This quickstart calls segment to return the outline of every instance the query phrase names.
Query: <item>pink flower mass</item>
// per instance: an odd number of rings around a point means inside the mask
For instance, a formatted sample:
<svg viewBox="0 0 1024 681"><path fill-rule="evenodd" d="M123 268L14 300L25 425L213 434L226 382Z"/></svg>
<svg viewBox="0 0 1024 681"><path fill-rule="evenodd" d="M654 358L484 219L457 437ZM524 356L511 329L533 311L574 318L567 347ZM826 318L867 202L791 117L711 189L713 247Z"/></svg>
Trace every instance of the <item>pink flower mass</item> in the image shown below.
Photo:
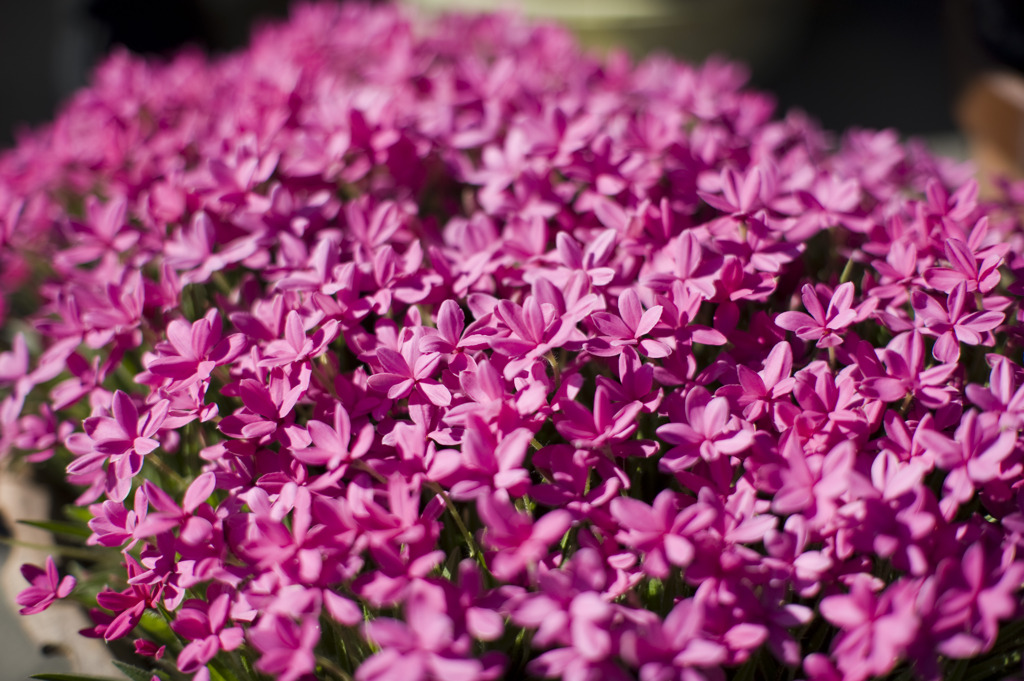
<svg viewBox="0 0 1024 681"><path fill-rule="evenodd" d="M534 678L711 681L730 679L1001 679L1021 675L1024 561L1024 370L1021 359L1024 240L1019 184L983 198L967 169L886 132L850 131L833 143L799 112L776 117L769 96L746 89L744 68L714 59L698 67L662 57L589 56L560 28L505 14L421 19L390 5L302 5L287 23L258 30L246 51L210 59L191 51L161 62L114 53L48 126L26 132L0 159L0 454L27 459L63 473L83 536L78 552L22 571L31 584L17 599L27 615L70 597L91 607L90 637L131 640L147 679L446 681Z"/></svg>

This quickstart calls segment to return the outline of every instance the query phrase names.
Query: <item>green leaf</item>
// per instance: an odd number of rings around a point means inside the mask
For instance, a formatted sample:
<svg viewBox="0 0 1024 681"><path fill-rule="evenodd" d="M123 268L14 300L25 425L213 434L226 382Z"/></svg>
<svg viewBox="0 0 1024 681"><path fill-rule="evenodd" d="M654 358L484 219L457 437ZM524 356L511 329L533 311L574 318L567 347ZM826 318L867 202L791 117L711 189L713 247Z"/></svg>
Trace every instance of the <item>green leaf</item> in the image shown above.
<svg viewBox="0 0 1024 681"><path fill-rule="evenodd" d="M151 680L155 672L147 671L142 669L120 661L114 660L113 664L132 681L151 681Z"/></svg>
<svg viewBox="0 0 1024 681"><path fill-rule="evenodd" d="M65 505L62 510L65 517L73 521L83 524L83 525L93 518L92 513L85 507L80 507L72 505Z"/></svg>
<svg viewBox="0 0 1024 681"><path fill-rule="evenodd" d="M210 674L211 681L237 681L237 678L218 658L213 658L208 665L208 670Z"/></svg>
<svg viewBox="0 0 1024 681"><path fill-rule="evenodd" d="M102 549L90 547L75 547L56 545L39 544L30 542L26 542L7 537L0 536L0 543L15 547L26 548L41 551L48 554L56 556L63 556L85 560L95 560L102 557L103 553Z"/></svg>
<svg viewBox="0 0 1024 681"><path fill-rule="evenodd" d="M91 535L91 531L86 527L75 523L56 521L18 520L17 523L44 530L56 535L63 535L83 538L87 538Z"/></svg>
<svg viewBox="0 0 1024 681"><path fill-rule="evenodd" d="M167 621L163 615L156 611L151 610L147 610L143 612L140 622L142 629L148 634L162 643L167 644L173 644L178 642L179 640L169 626Z"/></svg>
<svg viewBox="0 0 1024 681"><path fill-rule="evenodd" d="M108 677L100 677L71 674L57 673L43 673L32 675L30 678L42 681L122 681Z"/></svg>

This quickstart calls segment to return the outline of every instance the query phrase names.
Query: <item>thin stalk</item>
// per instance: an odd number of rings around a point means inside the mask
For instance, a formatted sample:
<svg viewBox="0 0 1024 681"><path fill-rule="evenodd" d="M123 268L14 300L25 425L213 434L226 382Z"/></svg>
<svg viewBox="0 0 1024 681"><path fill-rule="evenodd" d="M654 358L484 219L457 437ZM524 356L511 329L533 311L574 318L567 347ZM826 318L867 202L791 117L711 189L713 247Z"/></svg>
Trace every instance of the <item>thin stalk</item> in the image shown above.
<svg viewBox="0 0 1024 681"><path fill-rule="evenodd" d="M560 376L561 370L560 365L554 355L553 351L549 351L545 356L548 362L552 366L554 376L553 377L555 386L560 385Z"/></svg>
<svg viewBox="0 0 1024 681"><path fill-rule="evenodd" d="M328 658L321 656L316 656L316 663L326 672L342 681L353 681L353 677L346 672Z"/></svg>
<svg viewBox="0 0 1024 681"><path fill-rule="evenodd" d="M475 559L487 575L492 578L494 578L488 567L484 558L483 552L472 535L454 504L442 487L436 482L431 481L426 483L426 486L441 497L467 545L471 557Z"/></svg>
<svg viewBox="0 0 1024 681"><path fill-rule="evenodd" d="M853 258L848 258L845 265L840 277L839 283L841 284L845 283L850 280L852 274L854 262Z"/></svg>

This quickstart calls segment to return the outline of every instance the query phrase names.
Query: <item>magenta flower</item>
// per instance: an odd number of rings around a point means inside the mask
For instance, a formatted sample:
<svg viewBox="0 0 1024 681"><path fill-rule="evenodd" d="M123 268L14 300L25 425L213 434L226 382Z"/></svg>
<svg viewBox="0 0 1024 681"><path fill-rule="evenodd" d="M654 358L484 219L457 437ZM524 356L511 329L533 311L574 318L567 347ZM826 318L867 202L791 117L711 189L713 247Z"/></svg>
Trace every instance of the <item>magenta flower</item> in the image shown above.
<svg viewBox="0 0 1024 681"><path fill-rule="evenodd" d="M644 554L642 564L644 572L660 580L668 577L671 565L682 568L690 564L694 556L695 548L692 542L693 537L712 524L716 512L700 502L692 503L680 508L678 496L666 489L656 497L651 507L638 500L625 497L614 498L610 505L610 512L622 529L616 538L622 543Z"/></svg>
<svg viewBox="0 0 1024 681"><path fill-rule="evenodd" d="M802 299L808 314L797 312L783 312L774 321L780 327L796 333L798 337L804 340L817 340L817 347L822 348L833 347L842 343L842 336L838 333L855 322L863 320L871 311L866 303L859 308L853 308L854 286L850 281L836 288L829 301L827 308L823 307L819 293L809 285L805 285L802 290Z"/></svg>
<svg viewBox="0 0 1024 681"><path fill-rule="evenodd" d="M859 232L865 219L857 214L862 198L860 183L854 178L842 178L832 174L825 174L816 180L809 191L802 190L796 192L796 198L800 204L792 206L796 215L795 224L786 231L788 239L808 238L822 229L841 224ZM782 210L777 200L772 206Z"/></svg>
<svg viewBox="0 0 1024 681"><path fill-rule="evenodd" d="M908 239L898 239L892 243L885 255L885 260L873 260L872 265L881 276L881 280L868 291L869 295L885 300L889 300L891 305L901 305L906 302L911 288L922 283L919 273L919 261L917 245Z"/></svg>
<svg viewBox="0 0 1024 681"><path fill-rule="evenodd" d="M656 433L674 447L666 451L660 465L673 473L688 468L699 460L713 461L725 456L735 455L747 449L753 442L753 432L742 428L730 413L727 400L723 397L712 397L704 387L697 386L691 389L686 395L682 410L677 409L675 418L669 423L658 428Z"/></svg>
<svg viewBox="0 0 1024 681"><path fill-rule="evenodd" d="M13 383L28 376L29 372L29 354L24 335L20 333L14 337L12 351L0 353L0 383Z"/></svg>
<svg viewBox="0 0 1024 681"><path fill-rule="evenodd" d="M437 325L436 334L424 335L420 343L420 350L425 353L439 352L449 354L459 351L465 326L465 314L455 301L447 300L440 305L436 321Z"/></svg>
<svg viewBox="0 0 1024 681"><path fill-rule="evenodd" d="M791 431L780 448L789 466L780 473L782 485L772 501L773 510L783 515L801 512L808 520L819 524L835 517L840 499L856 481L854 469L856 450L849 441L839 444L825 455L803 452L796 434Z"/></svg>
<svg viewBox="0 0 1024 681"><path fill-rule="evenodd" d="M110 641L125 637L139 624L146 609L154 608L159 597L159 592L147 585L133 583L143 572L142 567L132 556L125 556L126 571L129 579L129 587L121 592L106 588L97 595L96 602L100 607L113 613L113 616L95 610L91 614L98 623L89 631L89 635L94 635Z"/></svg>
<svg viewBox="0 0 1024 681"><path fill-rule="evenodd" d="M615 275L615 269L606 265L610 260L616 244L616 232L610 229L605 231L596 239L588 243L585 249L581 248L578 242L565 232L559 232L556 237L556 247L562 265L571 271L581 271L585 273L591 285L595 287L605 286L611 282Z"/></svg>
<svg viewBox="0 0 1024 681"><path fill-rule="evenodd" d="M649 274L641 278L642 284L658 291L668 291L675 281L680 281L688 288L697 292L706 298L711 298L715 293L716 266L720 265L720 258L705 258L700 238L692 231L686 231L668 243L653 261L656 265Z"/></svg>
<svg viewBox="0 0 1024 681"><path fill-rule="evenodd" d="M330 470L336 469L342 464L360 458L369 451L374 437L373 429L371 423L363 423L353 438L353 426L347 411L343 405L337 402L334 406L334 422L332 426L317 420L310 420L306 425L310 440L310 446L303 448L292 448L291 453L294 458L308 465L326 466Z"/></svg>
<svg viewBox="0 0 1024 681"><path fill-rule="evenodd" d="M231 363L244 350L245 340L241 334L234 334L222 340L220 322L215 310L211 311L191 325L183 320L172 320L167 327L168 342L156 344L157 356L148 362L147 369L157 376L172 379L177 390L186 387L194 382L207 380L215 367Z"/></svg>
<svg viewBox="0 0 1024 681"><path fill-rule="evenodd" d="M933 356L941 362L955 362L959 359L961 342L971 345L978 345L984 342L986 334L1002 324L1005 318L1004 314L995 310L968 312L966 308L967 286L963 281L954 286L947 298L945 306L934 298L922 292L915 292L911 299L915 313L922 326L922 332L928 335L937 337L933 350Z"/></svg>
<svg viewBox="0 0 1024 681"><path fill-rule="evenodd" d="M953 439L933 430L920 431L920 441L929 451L937 466L948 471L943 486L944 493L940 506L946 518L951 518L958 507L971 499L976 488L990 482L1010 477L1024 470L1024 464L1020 460L1019 443L1016 430L987 431L978 417L978 412L970 410L965 415Z"/></svg>
<svg viewBox="0 0 1024 681"><path fill-rule="evenodd" d="M68 473L77 475L98 471L106 462L106 492L111 499L122 502L130 491L133 478L141 471L144 457L159 447L159 442L154 438L160 431L167 417L168 403L165 399L157 403L141 417L131 398L121 391L116 391L111 401L112 417L97 416L86 419L83 425L86 432L73 434L68 440L67 447L78 456L68 467Z"/></svg>
<svg viewBox="0 0 1024 681"><path fill-rule="evenodd" d="M437 589L425 586L416 590L405 603L406 622L387 618L379 618L364 625L364 635L381 649L361 665L356 674L357 681L482 681L495 678L501 671L501 655L489 654L479 659L470 659L469 637L458 631L452 618L446 613L444 597Z"/></svg>
<svg viewBox="0 0 1024 681"><path fill-rule="evenodd" d="M516 511L506 496L501 493L482 495L477 498L477 508L481 518L485 522L484 543L496 551L491 560L491 571L501 579L510 580L525 570L531 568L542 558L548 554L548 546L558 541L571 525L571 516L567 511L561 510L550 511L535 522L528 516Z"/></svg>
<svg viewBox="0 0 1024 681"><path fill-rule="evenodd" d="M705 605L708 589L698 588L697 596L684 599L675 605L662 622L658 617L646 622L622 642L624 657L640 668L642 678L688 681L703 681L714 676L714 670L722 665L728 658L727 648L705 629L707 620Z"/></svg>
<svg viewBox="0 0 1024 681"><path fill-rule="evenodd" d="M243 644L243 630L238 626L226 627L231 594L227 591L221 590L218 595L208 594L209 601L193 599L186 601L171 624L171 628L180 636L189 642L177 656L179 670L185 673L191 673L206 665L220 650L231 651Z"/></svg>
<svg viewBox="0 0 1024 681"><path fill-rule="evenodd" d="M863 383L863 391L866 396L888 402L898 401L911 394L924 405L933 408L947 405L953 396L948 381L958 366L954 363L947 363L925 368L925 350L922 334L916 330L896 336L880 354L884 369L884 374L866 378Z"/></svg>
<svg viewBox="0 0 1024 681"><path fill-rule="evenodd" d="M600 678L612 681L628 681L631 677L614 661L615 645L611 630L618 609L595 592L584 592L573 597L568 608L568 630L570 634L570 645L544 652L529 663L528 672L547 678Z"/></svg>
<svg viewBox="0 0 1024 681"><path fill-rule="evenodd" d="M957 557L947 558L949 571L939 570L940 575L950 575L950 580L937 595L935 631L946 638L938 648L943 654L956 658L967 658L990 649L995 643L999 628L999 621L1013 617L1021 610L1017 597L1024 574L1024 563L998 564L998 556L987 550L980 541L967 546L960 561Z"/></svg>
<svg viewBox="0 0 1024 681"><path fill-rule="evenodd" d="M205 545L212 542L216 520L210 507L204 504L213 492L216 484L216 477L211 471L197 476L186 491L180 506L164 491L147 479L136 493L135 527L132 533L132 538L144 538L174 529L180 529L179 535L184 543L192 546ZM141 503L147 503L153 508L153 512L147 512Z"/></svg>
<svg viewBox="0 0 1024 681"><path fill-rule="evenodd" d="M654 378L654 366L650 363L643 363L635 350L628 348L623 350L618 362L618 381L605 376L599 376L595 379L598 387L606 389L609 397L613 402L628 404L635 401L641 404L643 412L652 413L660 406L664 394L662 389L656 386Z"/></svg>
<svg viewBox="0 0 1024 681"><path fill-rule="evenodd" d="M924 280L931 288L948 293L958 284L963 283L968 292L989 293L999 283L1001 276L999 270L1006 248L993 249L980 261L970 245L956 238L946 239L944 251L950 267L933 267L924 271Z"/></svg>
<svg viewBox="0 0 1024 681"><path fill-rule="evenodd" d="M231 415L223 417L218 424L219 431L233 438L246 438L263 439L272 436L283 426L294 420L294 407L309 387L311 368L307 365L302 365L298 371L290 375L279 368L266 377L266 382L250 378L242 379L235 388L244 406Z"/></svg>
<svg viewBox="0 0 1024 681"><path fill-rule="evenodd" d="M339 331L339 324L337 320L329 320L314 332L313 337L307 337L305 327L297 310L292 310L287 313L284 328L284 339L271 341L264 350L264 357L260 362L261 366L274 367L315 358L324 352L326 348L336 337Z"/></svg>
<svg viewBox="0 0 1024 681"><path fill-rule="evenodd" d="M509 433L495 433L489 425L476 415L471 414L466 417L461 449L462 466L456 476L459 480L450 486L452 497L460 499L469 499L488 494L496 490L505 490L510 496L517 497L525 493L530 483L529 473L522 466L533 435L527 428L518 428Z"/></svg>
<svg viewBox="0 0 1024 681"><path fill-rule="evenodd" d="M418 337L404 343L400 352L384 347L378 348L376 355L377 359L384 371L371 375L367 384L374 390L385 393L390 400L397 400L409 396L414 389L424 396L431 403L440 407L447 407L451 402L451 392L433 377L443 355L436 352L421 354Z"/></svg>
<svg viewBox="0 0 1024 681"><path fill-rule="evenodd" d="M76 579L69 575L61 578L52 557L48 557L43 568L28 564L21 566L21 572L24 578L32 584L17 595L16 601L21 607L19 613L23 615L35 614L43 611L50 607L56 600L68 597L76 586Z"/></svg>
<svg viewBox="0 0 1024 681"><path fill-rule="evenodd" d="M766 205L766 198L770 199L773 192L771 176L760 167L752 167L743 172L728 167L722 170L717 187L719 193L707 192L698 192L699 196L711 206L727 214L730 221L739 222L758 219L757 212Z"/></svg>
<svg viewBox="0 0 1024 681"><path fill-rule="evenodd" d="M842 631L833 644L832 654L845 678L854 681L864 681L869 678L886 674L906 652L917 633L920 623L914 607L914 590L911 584L900 581L876 595L870 577L859 575L853 581L849 594L826 596L819 605L823 616Z"/></svg>
<svg viewBox="0 0 1024 681"><path fill-rule="evenodd" d="M617 356L625 346L636 346L643 355L653 358L666 357L671 351L670 347L661 341L642 337L648 335L659 321L662 311L662 306L654 306L643 312L639 297L633 289L626 289L619 295L618 304L619 316L600 311L592 314L590 318L601 335L587 344L587 351L598 356Z"/></svg>
<svg viewBox="0 0 1024 681"><path fill-rule="evenodd" d="M543 505L568 510L576 520L596 516L604 517L606 506L628 482L627 475L606 456L567 445L550 445L533 453L532 464L551 481L532 486L529 495ZM591 484L590 476L595 469L601 480L598 484Z"/></svg>
<svg viewBox="0 0 1024 681"><path fill-rule="evenodd" d="M977 406L982 409L984 418L996 417L1000 426L1004 428L1021 428L1024 423L1024 383L1019 384L1013 375L1019 372L1019 368L1010 360L1003 357L990 355L991 361L991 369L988 387L972 384L966 386L965 391L968 398Z"/></svg>
<svg viewBox="0 0 1024 681"><path fill-rule="evenodd" d="M494 314L508 330L508 334L491 340L490 345L498 353L508 356L510 360L505 366L504 374L507 379L513 378L538 358L542 357L553 348L561 345L573 335L575 327L560 315L554 305L540 302L535 296L528 296L521 307L507 300L499 301L494 310Z"/></svg>
<svg viewBox="0 0 1024 681"><path fill-rule="evenodd" d="M756 372L741 364L736 366L738 383L725 385L716 392L716 396L727 397L740 408L745 419L755 421L769 413L775 404L791 392L796 380L791 376L793 365L792 349L788 343L783 342L776 345L764 360L764 367L762 371Z"/></svg>
<svg viewBox="0 0 1024 681"><path fill-rule="evenodd" d="M636 431L636 419L643 406L640 402L635 401L622 405L612 405L610 391L604 386L599 386L594 393L594 408L593 413L577 402L566 400L558 403L563 416L555 419L555 428L573 444L578 447L587 447L599 449L610 445L615 450L618 443L626 439Z"/></svg>
<svg viewBox="0 0 1024 681"><path fill-rule="evenodd" d="M248 639L261 654L255 665L259 671L270 674L281 681L295 681L313 672L315 668L315 656L313 650L320 637L320 631L314 619L304 618L300 624L288 617L268 614L249 630Z"/></svg>
<svg viewBox="0 0 1024 681"><path fill-rule="evenodd" d="M185 272L181 278L183 283L206 282L214 272L218 272L255 254L259 247L254 235L241 236L226 243L218 234L210 217L206 212L197 212L187 227L183 225L176 229L171 240L167 241L164 247L165 261L172 269Z"/></svg>

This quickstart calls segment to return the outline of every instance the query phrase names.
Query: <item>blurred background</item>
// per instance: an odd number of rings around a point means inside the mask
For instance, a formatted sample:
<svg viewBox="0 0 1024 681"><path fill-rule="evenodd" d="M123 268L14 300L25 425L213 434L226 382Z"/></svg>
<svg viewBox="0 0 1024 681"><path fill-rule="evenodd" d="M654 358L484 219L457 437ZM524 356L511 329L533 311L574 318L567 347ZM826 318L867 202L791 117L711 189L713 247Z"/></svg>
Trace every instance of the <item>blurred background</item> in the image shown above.
<svg viewBox="0 0 1024 681"><path fill-rule="evenodd" d="M625 44L635 53L666 48L686 58L700 59L713 52L745 60L753 66L753 85L775 93L782 109L800 107L832 131L854 126L897 129L906 136L924 136L941 151L963 156L966 148L958 128L954 105L969 89L970 77L984 71L1024 67L1024 3L1019 0L858 0L854 3L829 0L404 0L431 12L455 6L484 9L518 4L530 12L572 24L591 45ZM286 17L291 0L35 0L31 2L0 2L0 141L0 146L10 146L17 128L50 120L62 100L85 83L94 64L115 45L140 53L166 55L189 43L217 52L243 47L253 23ZM982 118L999 115L982 105Z"/></svg>
<svg viewBox="0 0 1024 681"><path fill-rule="evenodd" d="M561 17L573 20L599 42L616 39L595 15L603 10L620 30L629 31L637 22L616 13L622 4L645 11L673 12L683 6L702 23L694 29L692 18L657 17L663 29L656 41L694 59L711 49L754 61L754 85L776 93L782 108L801 107L833 131L850 126L893 127L908 135L942 136L955 134L952 106L962 49L950 32L950 14L952 4L931 0L859 0L855 3L808 0L640 0L625 3L614 0L564 0ZM9 145L18 126L47 121L67 94L86 83L92 65L115 44L142 53L166 54L185 44L198 44L217 52L243 46L252 22L287 16L288 0L36 0L0 3L0 93L0 144ZM498 0L416 0L416 4L436 8L447 3L497 7ZM534 3L540 7L558 6L557 2ZM635 36L623 34L620 39L631 42ZM521 0L530 9L531 0Z"/></svg>

